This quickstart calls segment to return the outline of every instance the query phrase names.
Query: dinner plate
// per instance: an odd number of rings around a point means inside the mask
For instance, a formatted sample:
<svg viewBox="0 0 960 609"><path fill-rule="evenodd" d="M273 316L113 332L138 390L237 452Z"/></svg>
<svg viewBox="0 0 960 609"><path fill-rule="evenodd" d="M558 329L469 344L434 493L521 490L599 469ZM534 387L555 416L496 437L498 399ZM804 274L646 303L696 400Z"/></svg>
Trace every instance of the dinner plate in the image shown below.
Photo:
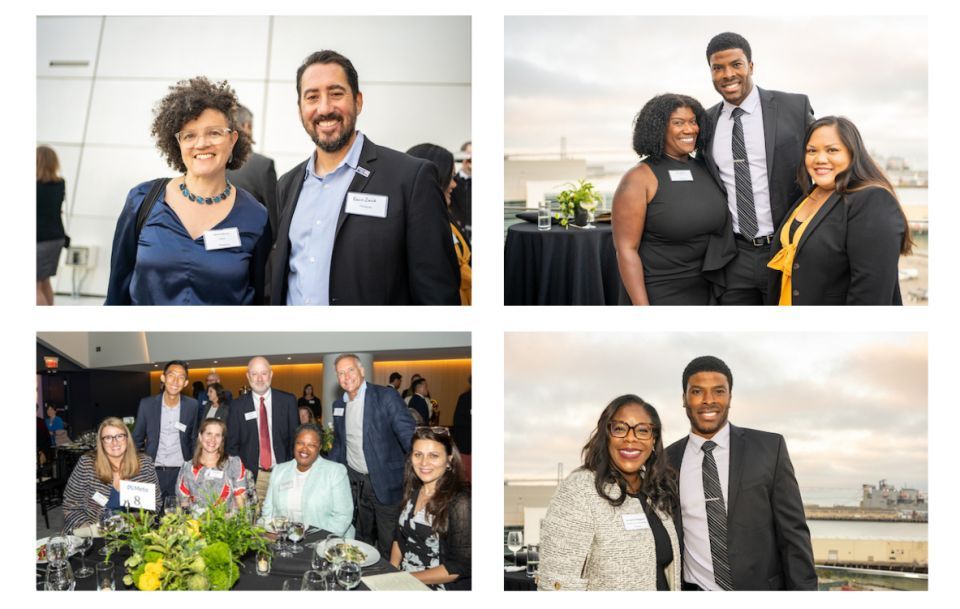
<svg viewBox="0 0 960 609"><path fill-rule="evenodd" d="M67 556L68 558L77 552L82 540L76 536L70 535L66 537L68 544L68 549ZM35 550L46 544L50 540L49 536L36 540ZM37 565L45 565L48 561L45 559L37 559Z"/></svg>
<svg viewBox="0 0 960 609"><path fill-rule="evenodd" d="M355 547L365 554L366 558L361 564L361 567L369 567L374 565L380 560L380 553L376 548L364 542L354 539L343 539L343 543L347 545L351 545Z"/></svg>

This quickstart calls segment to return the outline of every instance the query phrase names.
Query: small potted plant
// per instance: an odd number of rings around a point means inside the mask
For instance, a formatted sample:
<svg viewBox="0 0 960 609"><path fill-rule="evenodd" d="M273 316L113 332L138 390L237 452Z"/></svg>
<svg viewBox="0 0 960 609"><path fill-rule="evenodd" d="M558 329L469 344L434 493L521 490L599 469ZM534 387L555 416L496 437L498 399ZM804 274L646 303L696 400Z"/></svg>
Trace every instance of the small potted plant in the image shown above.
<svg viewBox="0 0 960 609"><path fill-rule="evenodd" d="M569 188L562 191L556 196L561 211L554 216L560 220L560 224L567 228L571 218L577 226L593 227L589 220L588 212L592 213L603 200L603 195L597 191L594 185L584 179L580 179L576 184L568 183Z"/></svg>

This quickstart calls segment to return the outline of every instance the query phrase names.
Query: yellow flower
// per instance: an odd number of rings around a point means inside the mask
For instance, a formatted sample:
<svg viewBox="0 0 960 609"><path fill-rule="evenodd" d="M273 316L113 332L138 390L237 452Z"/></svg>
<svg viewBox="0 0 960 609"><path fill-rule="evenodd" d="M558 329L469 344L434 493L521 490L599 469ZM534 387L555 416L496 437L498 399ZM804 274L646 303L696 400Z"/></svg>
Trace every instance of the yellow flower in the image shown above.
<svg viewBox="0 0 960 609"><path fill-rule="evenodd" d="M162 558L154 562L146 563L145 568L145 572L158 577L164 572L163 562Z"/></svg>
<svg viewBox="0 0 960 609"><path fill-rule="evenodd" d="M139 578L137 587L141 590L148 591L158 590L160 586L160 580L158 576L146 570Z"/></svg>
<svg viewBox="0 0 960 609"><path fill-rule="evenodd" d="M200 524L198 520L192 519L185 522L188 528L195 537L199 536L200 532L199 528Z"/></svg>

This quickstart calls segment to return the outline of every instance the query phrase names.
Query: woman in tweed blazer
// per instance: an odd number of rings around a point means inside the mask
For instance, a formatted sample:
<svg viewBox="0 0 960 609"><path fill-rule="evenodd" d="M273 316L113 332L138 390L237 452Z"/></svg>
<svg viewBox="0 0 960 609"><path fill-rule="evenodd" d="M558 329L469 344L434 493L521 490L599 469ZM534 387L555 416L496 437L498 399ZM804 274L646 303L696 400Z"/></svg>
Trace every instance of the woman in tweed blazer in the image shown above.
<svg viewBox="0 0 960 609"><path fill-rule="evenodd" d="M82 456L70 476L65 489L63 503L64 525L67 529L98 523L100 516L105 509L120 509L119 496L120 480L150 483L154 485L156 506L160 507L161 494L158 480L152 460L145 454L138 454L129 436L129 431L121 419L109 416L100 424L97 434L95 450Z"/></svg>
<svg viewBox="0 0 960 609"><path fill-rule="evenodd" d="M679 505L676 477L663 458L660 418L654 408L635 395L624 395L615 399L606 407L583 451L584 464L562 482L551 502L541 528L541 555L539 586L542 590L679 590L681 557L678 530Z"/></svg>

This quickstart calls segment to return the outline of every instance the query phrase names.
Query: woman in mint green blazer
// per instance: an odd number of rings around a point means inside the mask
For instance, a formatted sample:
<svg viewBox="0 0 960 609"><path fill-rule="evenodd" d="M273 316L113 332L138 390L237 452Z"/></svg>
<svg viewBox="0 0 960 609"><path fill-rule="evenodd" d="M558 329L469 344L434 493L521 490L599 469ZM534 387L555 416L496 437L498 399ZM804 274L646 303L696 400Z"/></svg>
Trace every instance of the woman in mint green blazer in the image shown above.
<svg viewBox="0 0 960 609"><path fill-rule="evenodd" d="M301 426L296 430L294 444L294 460L279 464L272 471L262 513L264 520L280 515L288 516L292 521L301 522L306 526L315 527L350 538L355 534L352 524L353 502L345 465L323 459L319 455L321 444L321 431L317 425L309 423Z"/></svg>

